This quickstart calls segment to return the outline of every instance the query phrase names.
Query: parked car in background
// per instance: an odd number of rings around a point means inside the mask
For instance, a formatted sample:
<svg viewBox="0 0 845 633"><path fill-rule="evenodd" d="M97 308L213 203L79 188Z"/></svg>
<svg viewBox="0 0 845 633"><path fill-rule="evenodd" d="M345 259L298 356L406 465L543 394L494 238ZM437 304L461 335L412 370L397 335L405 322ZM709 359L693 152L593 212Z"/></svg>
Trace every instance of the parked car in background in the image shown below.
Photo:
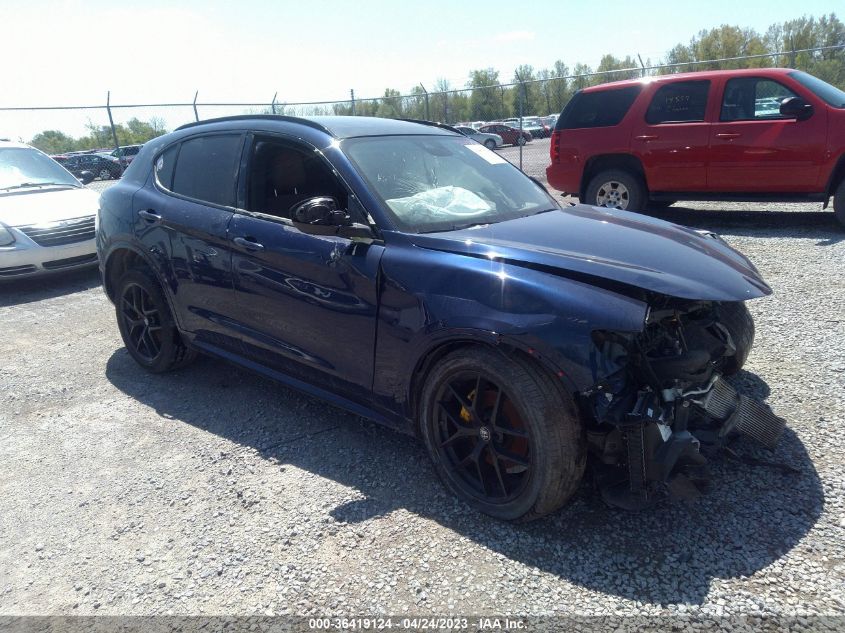
<svg viewBox="0 0 845 633"><path fill-rule="evenodd" d="M835 216L845 226L845 92L805 72L788 69L762 68L758 69L696 72L605 84L578 91L560 115L551 143L547 180L552 187L579 197L582 202L635 211L680 200L821 201L826 206L833 195Z"/></svg>
<svg viewBox="0 0 845 633"><path fill-rule="evenodd" d="M484 133L493 134L500 136L505 144L514 145L523 145L532 140L532 134L526 130L521 131L517 128L512 127L501 123L493 123L481 127L479 131Z"/></svg>
<svg viewBox="0 0 845 633"><path fill-rule="evenodd" d="M529 132L534 139L545 138L549 137L551 133L550 128L542 124L537 117L525 117L522 121L522 129ZM520 128L518 123L514 127Z"/></svg>
<svg viewBox="0 0 845 633"><path fill-rule="evenodd" d="M480 132L470 127L462 126L455 126L457 130L466 136L484 145L490 149L495 149L503 146L504 142L501 136L497 134Z"/></svg>
<svg viewBox="0 0 845 633"><path fill-rule="evenodd" d="M94 265L97 260L95 240L95 216L100 195L88 189L58 163L38 150L25 144L0 141L0 280L5 280ZM94 176L87 172L81 176L88 183Z"/></svg>
<svg viewBox="0 0 845 633"><path fill-rule="evenodd" d="M128 166L143 146L142 144L121 146L111 152L111 155L119 160L121 164L124 168Z"/></svg>
<svg viewBox="0 0 845 633"><path fill-rule="evenodd" d="M158 374L185 365L200 351L230 361L421 438L444 485L475 508L504 520L530 520L557 510L577 491L590 453L604 500L621 507L642 508L670 494L689 495L706 482L708 454L739 432L774 447L785 423L760 404L736 393L720 375L739 371L753 343L753 323L743 301L772 293L751 262L716 236L631 213L582 205L564 208L540 185L504 159L444 125L364 117L282 117L254 115L192 123L146 144L120 182L102 193L97 238L103 283L128 353L144 369Z"/></svg>
<svg viewBox="0 0 845 633"><path fill-rule="evenodd" d="M54 159L78 178L83 171L88 171L94 174L97 179L104 180L115 179L120 178L124 170L119 161L109 154L83 153L84 154L64 155L55 156Z"/></svg>

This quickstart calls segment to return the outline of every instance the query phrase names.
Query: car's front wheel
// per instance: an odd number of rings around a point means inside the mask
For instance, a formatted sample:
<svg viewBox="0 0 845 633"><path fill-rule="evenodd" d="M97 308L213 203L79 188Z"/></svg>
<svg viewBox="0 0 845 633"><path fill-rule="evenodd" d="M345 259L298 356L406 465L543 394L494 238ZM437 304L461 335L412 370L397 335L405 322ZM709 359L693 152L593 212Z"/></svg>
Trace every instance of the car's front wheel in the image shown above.
<svg viewBox="0 0 845 633"><path fill-rule="evenodd" d="M736 348L735 355L726 358L722 367L722 373L726 375L736 374L744 365L750 353L755 337L755 326L753 318L744 302L724 302L718 309L718 315L719 321L728 331Z"/></svg>
<svg viewBox="0 0 845 633"><path fill-rule="evenodd" d="M189 363L195 359L197 353L186 346L178 330L166 299L159 285L147 271L134 269L126 272L118 282L115 297L116 313L119 329L128 352L139 365L153 373L160 373L176 369Z"/></svg>
<svg viewBox="0 0 845 633"><path fill-rule="evenodd" d="M643 209L647 199L646 187L639 177L627 171L615 169L601 171L591 179L587 187L585 203L596 206L612 208L630 211L639 211Z"/></svg>
<svg viewBox="0 0 845 633"><path fill-rule="evenodd" d="M585 448L581 424L572 399L552 376L530 361L519 358L510 358L487 348L468 348L449 355L433 368L425 383L420 402L421 433L435 469L447 488L476 509L503 520L531 520L557 510L574 494L581 480L585 465Z"/></svg>

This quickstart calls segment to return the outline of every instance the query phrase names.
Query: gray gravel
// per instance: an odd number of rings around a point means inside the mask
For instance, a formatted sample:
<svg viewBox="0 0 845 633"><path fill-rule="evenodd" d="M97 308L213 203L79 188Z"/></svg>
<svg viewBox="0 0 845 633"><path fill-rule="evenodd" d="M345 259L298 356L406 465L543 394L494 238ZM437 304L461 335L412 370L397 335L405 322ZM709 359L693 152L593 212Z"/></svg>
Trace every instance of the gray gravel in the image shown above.
<svg viewBox="0 0 845 633"><path fill-rule="evenodd" d="M713 491L698 501L631 513L606 509L586 485L572 504L554 516L529 525L508 525L472 512L442 489L415 441L210 358L173 375L150 376L137 367L122 347L110 306L93 271L0 288L0 614L450 614L781 614L845 614L845 438L841 427L845 418L845 235L823 216L800 226L727 218L720 211L688 217L682 207L663 212L718 231L756 262L776 294L749 304L758 325L757 345L736 383L744 392L763 396L788 422L788 430L773 456L741 443L742 452L792 465L799 474L729 461L715 464Z"/></svg>

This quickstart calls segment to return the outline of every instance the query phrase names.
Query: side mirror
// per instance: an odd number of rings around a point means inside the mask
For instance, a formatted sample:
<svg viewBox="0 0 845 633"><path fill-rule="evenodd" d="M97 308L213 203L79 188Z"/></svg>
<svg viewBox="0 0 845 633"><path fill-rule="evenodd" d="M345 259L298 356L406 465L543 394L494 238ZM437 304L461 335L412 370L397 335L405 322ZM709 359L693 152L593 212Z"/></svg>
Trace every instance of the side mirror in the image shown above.
<svg viewBox="0 0 845 633"><path fill-rule="evenodd" d="M337 202L333 197L319 196L310 198L293 206L290 210L290 217L294 223L303 225L320 226L340 226L349 222L349 217L347 213L337 208Z"/></svg>
<svg viewBox="0 0 845 633"><path fill-rule="evenodd" d="M80 173L78 179L83 185L87 185L91 183L96 178L92 172L85 170Z"/></svg>
<svg viewBox="0 0 845 633"><path fill-rule="evenodd" d="M293 206L289 212L295 227L304 233L316 235L334 235L360 242L372 242L373 234L369 226L352 222L348 212L337 208L337 202L333 197L323 196L310 198Z"/></svg>
<svg viewBox="0 0 845 633"><path fill-rule="evenodd" d="M781 102L779 110L781 115L788 118L794 118L800 121L805 120L811 117L814 111L813 106L799 97L790 97L785 99Z"/></svg>

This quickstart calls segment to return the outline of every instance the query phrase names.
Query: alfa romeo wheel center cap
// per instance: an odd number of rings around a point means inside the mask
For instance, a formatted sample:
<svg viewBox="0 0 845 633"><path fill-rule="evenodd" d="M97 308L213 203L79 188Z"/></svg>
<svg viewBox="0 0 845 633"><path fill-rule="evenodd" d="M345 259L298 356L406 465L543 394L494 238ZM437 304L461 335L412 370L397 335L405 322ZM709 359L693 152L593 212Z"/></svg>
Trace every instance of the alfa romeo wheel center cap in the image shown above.
<svg viewBox="0 0 845 633"><path fill-rule="evenodd" d="M491 438L491 433L487 426L482 426L479 430L479 435L482 441L488 442Z"/></svg>

